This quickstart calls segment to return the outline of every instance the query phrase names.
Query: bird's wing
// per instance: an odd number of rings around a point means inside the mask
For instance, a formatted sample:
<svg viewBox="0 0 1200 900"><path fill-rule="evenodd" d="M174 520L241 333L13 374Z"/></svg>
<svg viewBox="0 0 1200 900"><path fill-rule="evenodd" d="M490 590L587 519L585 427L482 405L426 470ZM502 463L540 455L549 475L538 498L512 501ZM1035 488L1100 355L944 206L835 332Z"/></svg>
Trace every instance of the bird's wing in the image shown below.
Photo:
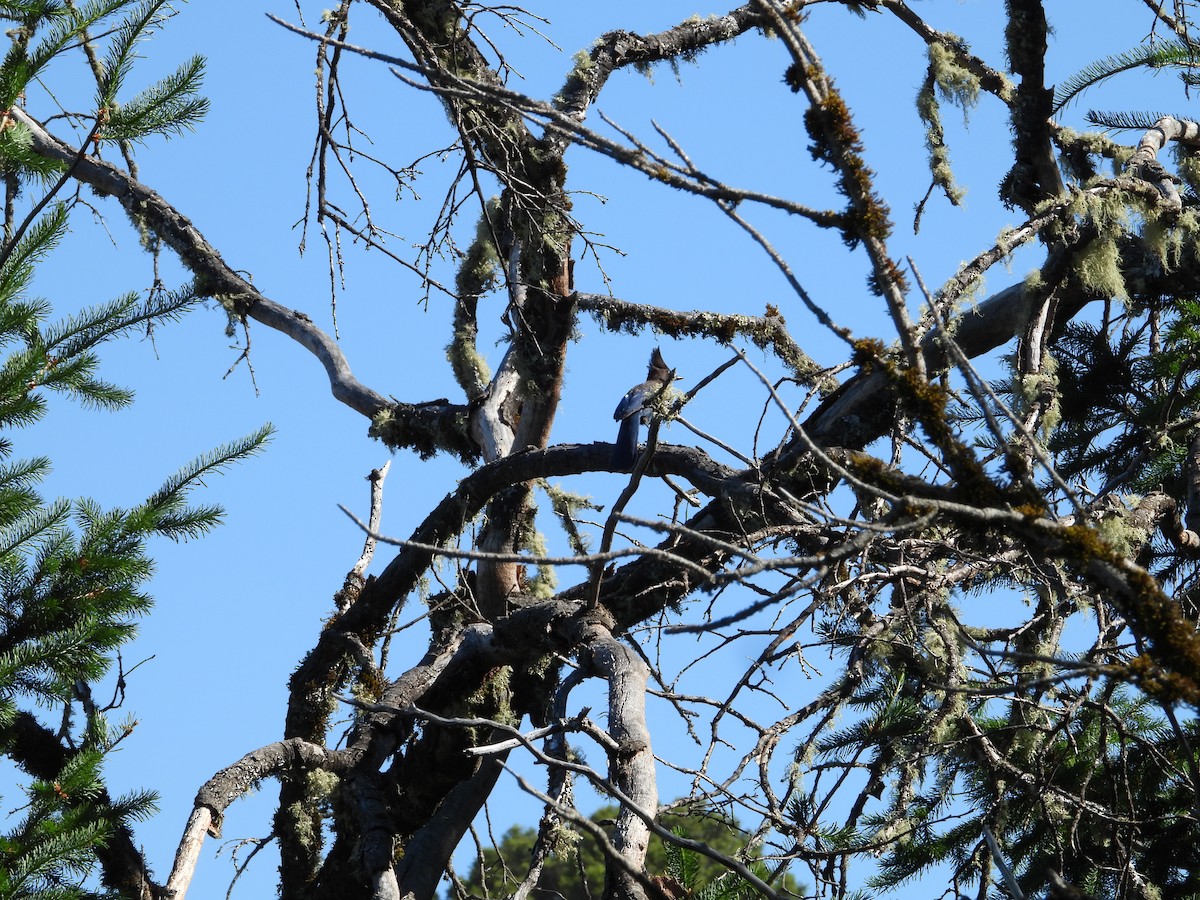
<svg viewBox="0 0 1200 900"><path fill-rule="evenodd" d="M646 387L644 383L631 388L624 396L618 405L613 416L614 420L624 420L643 408L646 394Z"/></svg>

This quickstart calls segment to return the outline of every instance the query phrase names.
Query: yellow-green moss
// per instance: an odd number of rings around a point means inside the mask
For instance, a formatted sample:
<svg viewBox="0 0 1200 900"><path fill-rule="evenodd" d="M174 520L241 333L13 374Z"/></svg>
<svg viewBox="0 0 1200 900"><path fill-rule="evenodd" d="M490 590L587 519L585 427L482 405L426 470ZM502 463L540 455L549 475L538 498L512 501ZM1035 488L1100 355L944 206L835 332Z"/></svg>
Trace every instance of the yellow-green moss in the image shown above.
<svg viewBox="0 0 1200 900"><path fill-rule="evenodd" d="M539 565L533 578L526 581L523 593L532 598L543 600L551 598L557 586L557 576L553 566ZM549 555L544 535L540 530L531 527L522 531L518 538L518 546L535 556L540 557Z"/></svg>
<svg viewBox="0 0 1200 900"><path fill-rule="evenodd" d="M307 801L298 801L287 806L286 813L291 823L292 836L301 847L308 849L314 849L318 846L320 818L311 807Z"/></svg>
<svg viewBox="0 0 1200 900"><path fill-rule="evenodd" d="M1114 236L1103 232L1102 235L1088 243L1079 253L1076 260L1076 272L1084 285L1102 295L1115 298L1127 298L1128 294L1121 264L1119 247Z"/></svg>
<svg viewBox="0 0 1200 900"><path fill-rule="evenodd" d="M1057 361L1051 354L1045 353L1041 361L1041 369L1038 373L1021 374L1014 373L1015 411L1020 415L1031 409L1038 401L1042 403L1041 416L1039 423L1039 433L1044 437L1050 435L1061 421L1062 417L1057 369Z"/></svg>
<svg viewBox="0 0 1200 900"><path fill-rule="evenodd" d="M1176 269L1180 263L1185 245L1194 244L1200 234L1200 219L1193 208L1187 207L1171 216L1163 215L1157 210L1146 214L1141 233L1145 248L1156 257L1166 273Z"/></svg>
<svg viewBox="0 0 1200 900"><path fill-rule="evenodd" d="M321 802L330 800L340 783L340 778L337 774L320 769L313 769L305 773L305 792L313 801Z"/></svg>
<svg viewBox="0 0 1200 900"><path fill-rule="evenodd" d="M1176 143L1176 170L1180 178L1195 191L1200 192L1200 153Z"/></svg>
<svg viewBox="0 0 1200 900"><path fill-rule="evenodd" d="M965 112L977 103L980 90L980 79L959 62L959 55L948 43L935 42L928 45L928 55L930 71L943 98L961 107ZM958 41L956 36L947 34L949 40Z"/></svg>
<svg viewBox="0 0 1200 900"><path fill-rule="evenodd" d="M1112 509L1105 512L1096 523L1096 529L1100 537L1116 552L1127 557L1133 557L1145 544L1150 534L1144 527L1138 527L1132 524L1123 504L1120 509Z"/></svg>

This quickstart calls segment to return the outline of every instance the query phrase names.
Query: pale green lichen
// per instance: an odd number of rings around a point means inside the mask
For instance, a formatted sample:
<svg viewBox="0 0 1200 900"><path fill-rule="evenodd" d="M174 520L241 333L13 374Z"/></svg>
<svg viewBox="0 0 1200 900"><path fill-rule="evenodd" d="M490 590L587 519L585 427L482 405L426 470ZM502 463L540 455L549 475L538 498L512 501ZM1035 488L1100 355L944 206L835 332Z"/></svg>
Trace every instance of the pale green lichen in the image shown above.
<svg viewBox="0 0 1200 900"><path fill-rule="evenodd" d="M891 819L882 827L875 831L871 838L871 842L879 846L901 847L910 843L916 835L920 822L903 816Z"/></svg>
<svg viewBox="0 0 1200 900"><path fill-rule="evenodd" d="M305 773L305 787L307 795L317 802L329 801L340 784L340 778L337 774L320 769L314 769Z"/></svg>
<svg viewBox="0 0 1200 900"><path fill-rule="evenodd" d="M930 731L930 743L934 746L942 745L956 741L961 737L961 730L957 723L967 716L968 706L965 693L961 691L954 691L944 695L943 704L940 717Z"/></svg>
<svg viewBox="0 0 1200 900"><path fill-rule="evenodd" d="M1059 382L1057 372L1057 360L1047 352L1041 360L1041 371L1034 373L1018 374L1013 378L1015 411L1021 419L1032 409L1035 403L1041 403L1041 414L1038 424L1039 436L1044 438L1053 433L1062 419L1060 400Z"/></svg>
<svg viewBox="0 0 1200 900"><path fill-rule="evenodd" d="M1179 267L1185 247L1196 242L1200 232L1200 221L1194 208L1187 207L1173 215L1149 214L1144 219L1141 234L1146 249L1156 257L1165 272L1171 272Z"/></svg>
<svg viewBox="0 0 1200 900"><path fill-rule="evenodd" d="M1119 176L1133 151L1131 147L1117 143L1103 133L1095 131L1079 132L1066 126L1060 126L1053 139L1062 150L1060 157L1065 173L1082 182L1096 176L1097 160L1106 158L1112 160L1114 174Z"/></svg>
<svg viewBox="0 0 1200 900"><path fill-rule="evenodd" d="M515 712L512 706L512 689L511 682L513 671L511 666L502 666L492 670L476 691L466 697L460 705L460 712L470 715L484 714L487 718L500 723L516 726L522 717ZM480 729L468 728L468 732L474 735L471 739L473 743L483 742L486 732Z"/></svg>
<svg viewBox="0 0 1200 900"><path fill-rule="evenodd" d="M596 68L596 62L588 51L580 50L573 55L572 59L574 63L573 74L581 78L587 73Z"/></svg>
<svg viewBox="0 0 1200 900"><path fill-rule="evenodd" d="M1200 194L1200 154L1177 143L1175 157L1177 175L1195 192Z"/></svg>
<svg viewBox="0 0 1200 900"><path fill-rule="evenodd" d="M977 77L959 64L957 55L948 44L935 43L928 46L928 72L916 99L917 113L926 126L926 145L929 156L928 164L934 185L939 187L953 205L960 205L966 192L956 184L950 162L950 158L940 114L939 95L945 100L961 107L965 123L969 109L978 101L979 82ZM924 202L918 205L918 222Z"/></svg>
<svg viewBox="0 0 1200 900"><path fill-rule="evenodd" d="M578 523L579 511L584 510L602 512L604 508L588 497L570 492L559 486L543 480L538 483L550 501L553 512L559 521L574 553L584 555L589 552L590 542L589 535L579 530Z"/></svg>
<svg viewBox="0 0 1200 900"><path fill-rule="evenodd" d="M534 577L526 581L524 588L524 594L529 597L540 600L546 600L553 596L557 586L557 576L553 566L545 565L538 565ZM544 557L548 555L548 547L542 532L533 527L523 531L519 538L521 547L536 557Z"/></svg>
<svg viewBox="0 0 1200 900"><path fill-rule="evenodd" d="M977 104L980 91L980 79L960 62L960 55L954 48L953 44L961 44L961 40L953 35L947 35L948 42L935 42L928 45L929 70L943 99L953 103L963 109L965 118L968 109Z"/></svg>
<svg viewBox="0 0 1200 900"><path fill-rule="evenodd" d="M460 295L465 293L476 297L496 289L501 283L503 268L494 240L494 230L500 226L502 212L499 198L493 196L487 203L476 225L475 236L463 259L456 276L456 289Z"/></svg>
<svg viewBox="0 0 1200 900"><path fill-rule="evenodd" d="M1118 553L1127 557L1134 557L1145 544L1150 533L1144 528L1131 524L1125 503L1132 500L1135 506L1139 498L1123 498L1121 507L1107 509L1095 524L1097 532L1102 539Z"/></svg>
<svg viewBox="0 0 1200 900"><path fill-rule="evenodd" d="M1077 190L1072 192L1066 208L1069 214L1092 222L1100 231L1102 235L1108 234L1114 237L1128 230L1130 223L1130 212L1129 205L1131 198L1128 193L1108 190ZM1097 179L1095 183L1084 187L1098 187L1104 184L1103 180Z"/></svg>
<svg viewBox="0 0 1200 900"><path fill-rule="evenodd" d="M573 862L578 858L578 846L581 840L581 835L567 823L556 817L549 836L549 844L552 854L556 857Z"/></svg>
<svg viewBox="0 0 1200 900"><path fill-rule="evenodd" d="M318 843L320 817L315 814L307 801L297 801L287 807L286 814L291 824L291 836L301 847L310 848L315 848Z"/></svg>
<svg viewBox="0 0 1200 900"><path fill-rule="evenodd" d="M1017 230L1011 226L1005 226L998 234L995 242L1000 251L1006 255L1010 254L1017 240Z"/></svg>
<svg viewBox="0 0 1200 900"><path fill-rule="evenodd" d="M1108 236L1102 236L1088 243L1078 255L1076 263L1076 271L1083 284L1088 288L1103 296L1125 299L1129 297L1121 265L1120 252L1116 240Z"/></svg>

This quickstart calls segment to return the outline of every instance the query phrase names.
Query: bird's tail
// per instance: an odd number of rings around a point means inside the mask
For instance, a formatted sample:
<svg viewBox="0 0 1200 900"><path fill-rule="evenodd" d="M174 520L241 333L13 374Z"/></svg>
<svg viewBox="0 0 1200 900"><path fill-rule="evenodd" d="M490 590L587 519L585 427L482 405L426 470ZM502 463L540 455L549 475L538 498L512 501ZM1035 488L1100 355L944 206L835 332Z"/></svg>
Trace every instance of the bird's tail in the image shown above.
<svg viewBox="0 0 1200 900"><path fill-rule="evenodd" d="M611 460L613 467L621 471L628 471L632 469L637 458L639 423L640 415L636 412L621 420L618 436L614 448Z"/></svg>

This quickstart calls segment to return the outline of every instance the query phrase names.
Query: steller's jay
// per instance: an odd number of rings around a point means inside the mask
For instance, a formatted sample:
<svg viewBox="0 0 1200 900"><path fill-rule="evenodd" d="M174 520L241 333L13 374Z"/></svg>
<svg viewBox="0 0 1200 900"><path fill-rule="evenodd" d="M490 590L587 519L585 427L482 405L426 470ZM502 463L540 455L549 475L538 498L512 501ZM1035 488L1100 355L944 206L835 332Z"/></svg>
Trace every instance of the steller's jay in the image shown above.
<svg viewBox="0 0 1200 900"><path fill-rule="evenodd" d="M612 457L612 467L622 471L631 470L637 458L637 450L640 422L649 420L645 408L664 388L674 380L674 371L667 367L657 347L651 356L646 380L632 388L625 394L614 412L614 419L621 422Z"/></svg>

